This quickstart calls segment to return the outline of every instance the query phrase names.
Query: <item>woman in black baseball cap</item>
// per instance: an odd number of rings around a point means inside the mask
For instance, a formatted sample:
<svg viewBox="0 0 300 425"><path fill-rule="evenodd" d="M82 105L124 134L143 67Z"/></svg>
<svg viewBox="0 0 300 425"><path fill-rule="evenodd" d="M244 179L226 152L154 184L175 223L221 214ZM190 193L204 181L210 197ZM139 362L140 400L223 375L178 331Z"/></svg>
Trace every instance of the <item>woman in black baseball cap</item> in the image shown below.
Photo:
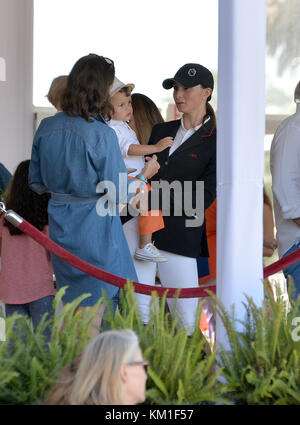
<svg viewBox="0 0 300 425"><path fill-rule="evenodd" d="M157 248L168 258L167 262L158 264L158 269L160 280L163 286L183 288L190 287L198 287L197 257L209 257L207 243L205 222L200 219L204 217L204 210L210 206L216 197L216 131L215 114L209 103L214 87L214 81L212 73L202 65L194 63L189 63L182 66L173 77L163 81L163 88L168 89L173 88L173 95L178 111L182 113L182 119L154 125L148 144L154 144L163 137L170 136L174 138L173 146L157 154L160 168L157 174L150 181L164 181L169 183L180 182L182 192L179 196L181 202L178 206L178 196L170 191L170 209L169 214L164 211L163 205L159 205L163 211L165 227L152 235ZM168 298L168 303L171 311L179 315L179 319L189 334L194 331L198 302L197 298L185 299L181 298L174 305L174 300ZM138 267L138 281L153 285L155 278L155 265L146 264ZM137 294L137 298L141 315L145 324L149 319L149 296ZM196 189L199 181L204 181L204 203L200 212L195 206L200 194ZM186 207L189 202L197 212L192 214L190 209ZM166 193L162 193L162 198L166 197ZM177 215L180 209L182 215Z"/></svg>
<svg viewBox="0 0 300 425"><path fill-rule="evenodd" d="M199 64L193 63L189 63L182 66L176 73L173 78L164 79L162 86L166 89L174 89L173 95L178 111L186 114L185 121L190 120L198 122L197 117L203 115L203 123L209 115L215 123L215 115L213 109L209 103L214 86L214 79L212 73L205 67Z"/></svg>

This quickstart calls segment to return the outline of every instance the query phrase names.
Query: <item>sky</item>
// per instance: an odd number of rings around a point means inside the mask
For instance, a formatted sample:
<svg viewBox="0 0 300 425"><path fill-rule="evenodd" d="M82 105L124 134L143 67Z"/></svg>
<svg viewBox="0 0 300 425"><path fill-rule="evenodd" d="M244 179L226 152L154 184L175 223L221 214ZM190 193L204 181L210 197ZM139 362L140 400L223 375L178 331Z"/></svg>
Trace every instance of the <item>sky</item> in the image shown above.
<svg viewBox="0 0 300 425"><path fill-rule="evenodd" d="M80 57L90 53L96 53L114 59L117 77L125 83L135 83L135 92L146 94L160 107L164 115L167 105L172 98L172 90L167 91L162 88L162 81L166 78L174 76L179 67L188 62L202 63L217 75L218 53L218 0L85 0L34 0L34 87L33 100L34 106L51 106L45 96L52 81L56 76L69 73L73 65ZM267 94L266 113L277 114L288 114L294 111L293 93L300 76L300 58L297 58L297 66L292 67L281 76L277 75L277 58L266 57L266 84ZM216 89L212 99L212 105L216 109Z"/></svg>
<svg viewBox="0 0 300 425"><path fill-rule="evenodd" d="M217 71L218 53L218 0L148 0L34 0L34 85L33 102L35 106L51 106L45 97L51 83L56 76L69 73L73 65L80 57L90 53L96 53L114 59L117 77L125 83L135 83L135 91L147 95L164 111L168 98L172 98L172 91L163 90L161 83L165 78L173 77L179 67L188 62L201 63L212 71Z"/></svg>

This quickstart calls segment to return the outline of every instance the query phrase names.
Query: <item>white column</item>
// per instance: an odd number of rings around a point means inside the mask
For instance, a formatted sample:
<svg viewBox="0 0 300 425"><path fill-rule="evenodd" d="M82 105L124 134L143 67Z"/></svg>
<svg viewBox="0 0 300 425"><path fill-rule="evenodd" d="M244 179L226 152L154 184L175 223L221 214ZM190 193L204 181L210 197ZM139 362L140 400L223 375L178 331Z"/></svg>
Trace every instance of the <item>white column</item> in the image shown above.
<svg viewBox="0 0 300 425"><path fill-rule="evenodd" d="M257 305L261 305L263 298L263 288L262 281L263 273L262 242L263 222L262 217L263 199L264 149L265 115L265 49L266 27L266 2L262 0L219 0L219 41L218 72L218 117L217 166L217 198L218 202L217 221L217 296L228 311L234 306L237 319L243 319L246 312L241 302L246 301L244 293L251 297ZM225 331L217 318L217 341L226 345Z"/></svg>
<svg viewBox="0 0 300 425"><path fill-rule="evenodd" d="M24 159L30 158L33 133L33 115L32 96L33 74L33 0L0 0L0 91L0 160L12 173L20 161Z"/></svg>

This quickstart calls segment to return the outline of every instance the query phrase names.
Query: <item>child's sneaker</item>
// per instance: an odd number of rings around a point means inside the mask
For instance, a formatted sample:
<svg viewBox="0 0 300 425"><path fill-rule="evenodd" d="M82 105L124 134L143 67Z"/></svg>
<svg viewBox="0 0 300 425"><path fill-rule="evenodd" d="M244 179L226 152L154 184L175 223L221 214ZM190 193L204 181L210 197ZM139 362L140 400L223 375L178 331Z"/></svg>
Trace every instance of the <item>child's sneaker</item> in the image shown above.
<svg viewBox="0 0 300 425"><path fill-rule="evenodd" d="M148 243L145 247L141 249L139 248L136 249L135 256L136 259L145 261L162 262L168 262L167 258L162 255L159 251L152 243Z"/></svg>

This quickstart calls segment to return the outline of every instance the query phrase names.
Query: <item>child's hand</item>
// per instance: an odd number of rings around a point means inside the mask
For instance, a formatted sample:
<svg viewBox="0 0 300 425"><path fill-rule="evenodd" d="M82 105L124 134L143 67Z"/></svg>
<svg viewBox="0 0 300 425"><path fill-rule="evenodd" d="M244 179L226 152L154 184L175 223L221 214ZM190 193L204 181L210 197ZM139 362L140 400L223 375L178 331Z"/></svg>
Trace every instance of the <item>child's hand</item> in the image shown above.
<svg viewBox="0 0 300 425"><path fill-rule="evenodd" d="M173 145L174 141L173 142L173 137L166 137L160 140L160 141L156 143L157 151L158 152L160 152L167 148L171 147Z"/></svg>
<svg viewBox="0 0 300 425"><path fill-rule="evenodd" d="M150 178L157 173L160 167L159 163L157 161L157 156L155 155L153 155L151 159L151 157L146 157L145 160L146 160L144 169L141 172L146 179Z"/></svg>

